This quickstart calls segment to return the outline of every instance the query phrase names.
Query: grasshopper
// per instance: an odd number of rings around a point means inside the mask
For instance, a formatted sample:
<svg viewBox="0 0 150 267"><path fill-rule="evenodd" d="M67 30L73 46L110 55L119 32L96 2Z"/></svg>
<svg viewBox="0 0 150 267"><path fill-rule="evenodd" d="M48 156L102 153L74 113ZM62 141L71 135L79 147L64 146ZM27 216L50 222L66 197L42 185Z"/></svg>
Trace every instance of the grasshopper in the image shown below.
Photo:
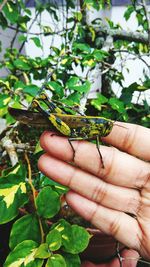
<svg viewBox="0 0 150 267"><path fill-rule="evenodd" d="M100 144L99 139L103 137L107 136L111 131L113 127L114 123L112 120L104 118L105 117L91 116L73 115L67 114L61 109L54 104L56 103L52 102L44 93L37 98L32 101L32 107L40 112L36 112L26 111L20 110L20 114L17 114L17 110L9 107L9 113L13 116L18 120L23 122L23 123L35 125L39 122L41 126L49 125L49 129L53 130L59 135L66 136L73 151L73 160L75 156L75 150L72 144L72 141L83 140L92 140L92 139L96 140L96 146L102 163L102 167L104 168L104 164L102 156L99 148ZM43 108L42 103L45 103L48 109Z"/></svg>

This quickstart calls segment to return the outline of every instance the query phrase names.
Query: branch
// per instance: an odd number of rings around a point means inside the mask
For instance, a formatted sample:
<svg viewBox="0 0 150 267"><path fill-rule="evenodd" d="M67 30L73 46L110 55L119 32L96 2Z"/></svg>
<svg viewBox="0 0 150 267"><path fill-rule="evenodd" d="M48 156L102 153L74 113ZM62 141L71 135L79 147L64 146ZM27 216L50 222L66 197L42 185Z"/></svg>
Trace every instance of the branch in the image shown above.
<svg viewBox="0 0 150 267"><path fill-rule="evenodd" d="M147 7L146 1L144 0L140 1L142 2L142 4L144 11L146 19L148 26L148 40L150 46L150 16L149 11Z"/></svg>
<svg viewBox="0 0 150 267"><path fill-rule="evenodd" d="M9 0L4 0L0 5L0 13L7 2Z"/></svg>
<svg viewBox="0 0 150 267"><path fill-rule="evenodd" d="M113 37L115 41L116 40L125 40L127 41L141 43L149 45L147 44L149 44L148 35L149 34L139 32L137 31L131 32L133 31L128 31L117 29L118 30L111 29L105 25L102 25L98 27L96 24L96 26L92 25L96 32L97 36L102 36L102 34L109 35Z"/></svg>

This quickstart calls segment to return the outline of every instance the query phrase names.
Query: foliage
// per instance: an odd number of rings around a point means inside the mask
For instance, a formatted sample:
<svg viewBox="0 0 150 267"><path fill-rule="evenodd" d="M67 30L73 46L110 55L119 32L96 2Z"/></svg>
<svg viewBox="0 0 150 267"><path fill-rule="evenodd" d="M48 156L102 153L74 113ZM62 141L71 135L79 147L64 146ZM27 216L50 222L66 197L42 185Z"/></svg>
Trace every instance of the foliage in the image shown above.
<svg viewBox="0 0 150 267"><path fill-rule="evenodd" d="M7 75L0 77L0 116L5 119L7 127L1 134L0 152L1 156L0 168L1 172L0 183L0 225L13 221L9 242L10 252L3 266L71 266L75 267L80 266L80 259L78 254L85 250L88 244L90 236L81 226L70 223L63 219L58 218L61 209L62 199L68 189L54 182L38 172L36 165L38 158L42 152L37 141L43 129L37 130L21 124L16 124L8 111L8 106L19 108L29 108L33 98L41 92L41 88L49 92L53 101L66 105L66 108L78 105L81 112L85 110L86 114L101 116L108 118L137 123L148 127L150 122L149 105L146 99L140 100L142 96L149 90L150 84L148 65L145 60L145 56L149 54L149 42L136 40L133 35L133 41L129 42L125 36L118 38L111 38L110 47L106 47L108 34L112 31L122 31L121 25L116 25L111 21L107 19L107 28L103 23L102 19L95 19L88 25L85 15L92 9L98 11L104 8L110 8L110 1L96 0L88 0L80 1L80 8L75 1L66 0L65 17L61 30L57 32L57 24L62 23L60 19L62 9L52 1L43 3L36 1L34 15L23 0L13 1L9 0L5 3L0 0L0 25L4 33L8 28L15 32L8 48L4 51L2 40L0 48L3 53L0 63L1 70L7 71ZM120 57L120 67L125 59L124 54L131 55L133 60L138 59L145 64L142 80L132 83L127 88L124 84L124 76L122 68L115 66L116 59ZM124 18L128 21L133 14L137 18L137 33L148 34L150 30L145 4L139 6L135 0L125 11ZM23 53L24 47L32 42L41 52L43 48L42 35L49 44L49 52L47 56L32 57ZM97 89L97 95L92 99L87 98L94 83L92 75L97 68L102 77L102 87ZM40 20L46 11L54 24L48 25ZM120 86L120 93L118 96L112 89L112 82ZM38 21L40 33L31 33L32 27ZM60 45L54 45L54 39L61 36ZM8 141L13 150L13 159L7 143ZM19 40L20 48L15 47L15 40ZM139 97L135 102L135 95ZM126 68L124 64L123 70Z"/></svg>

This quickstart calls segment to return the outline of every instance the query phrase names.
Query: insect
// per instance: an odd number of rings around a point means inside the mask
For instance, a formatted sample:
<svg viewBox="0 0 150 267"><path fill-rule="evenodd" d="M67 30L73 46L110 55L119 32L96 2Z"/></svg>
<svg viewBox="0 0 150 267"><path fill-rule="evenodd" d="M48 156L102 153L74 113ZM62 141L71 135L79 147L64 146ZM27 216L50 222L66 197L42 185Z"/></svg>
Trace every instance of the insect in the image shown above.
<svg viewBox="0 0 150 267"><path fill-rule="evenodd" d="M41 94L41 96L34 99L32 103L32 107L40 112L37 112L21 110L17 113L17 109L9 108L10 114L20 121L27 124L36 125L40 124L42 126L49 126L49 129L54 130L58 135L67 136L70 145L73 151L73 160L75 156L75 150L72 144L72 141L81 140L90 140L92 139L96 141L96 146L102 163L102 167L104 168L104 164L102 156L100 150L100 138L108 135L111 131L113 127L114 123L112 120L101 117L91 116L73 115L67 114L61 109L54 104L45 94ZM44 102L47 108L42 107Z"/></svg>

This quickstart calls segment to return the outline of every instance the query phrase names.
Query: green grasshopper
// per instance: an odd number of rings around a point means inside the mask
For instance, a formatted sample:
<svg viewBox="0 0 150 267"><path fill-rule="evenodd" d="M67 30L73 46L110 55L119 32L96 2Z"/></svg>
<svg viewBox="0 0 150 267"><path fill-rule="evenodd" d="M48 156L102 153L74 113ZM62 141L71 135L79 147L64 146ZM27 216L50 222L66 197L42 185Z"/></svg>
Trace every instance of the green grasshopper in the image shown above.
<svg viewBox="0 0 150 267"><path fill-rule="evenodd" d="M99 142L100 138L108 135L111 131L113 127L114 123L112 120L102 117L90 116L74 115L66 114L63 110L58 107L51 101L48 98L44 93L39 97L34 99L31 106L39 112L24 111L22 109L18 114L16 109L10 108L9 109L10 114L18 120L24 122L22 123L30 124L34 125L39 124L42 126L46 125L47 127L49 124L49 129L54 130L58 135L67 136L73 151L73 160L75 156L75 150L71 142L78 140L89 140L93 139L96 140L96 145L102 164L103 169L104 167L103 159L99 147L100 146ZM43 108L42 103L45 103L48 109Z"/></svg>

